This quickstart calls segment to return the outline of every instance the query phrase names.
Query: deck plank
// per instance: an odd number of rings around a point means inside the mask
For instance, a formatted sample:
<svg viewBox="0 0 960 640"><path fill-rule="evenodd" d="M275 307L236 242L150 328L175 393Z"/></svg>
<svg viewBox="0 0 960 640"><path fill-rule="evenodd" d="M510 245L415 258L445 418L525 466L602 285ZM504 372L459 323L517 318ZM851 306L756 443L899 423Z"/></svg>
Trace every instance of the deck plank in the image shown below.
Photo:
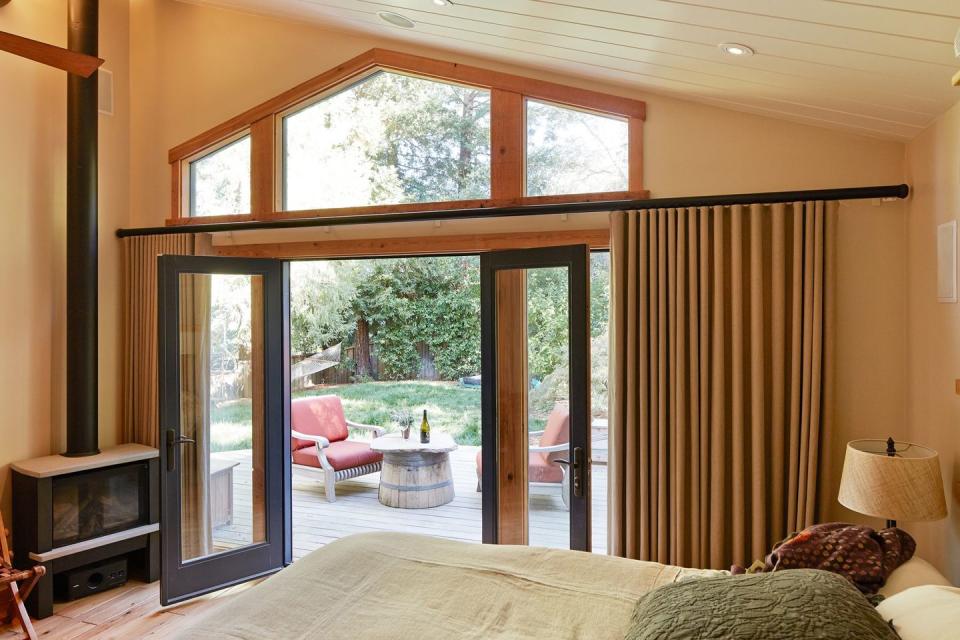
<svg viewBox="0 0 960 640"><path fill-rule="evenodd" d="M482 536L482 496L476 489L475 457L479 447L462 446L450 455L456 494L452 503L428 509L396 509L379 504L378 496L379 473L337 483L337 502L326 502L321 474L295 468L293 481L293 550L295 560L332 541L351 534L366 531L393 531L417 533L479 543ZM530 497L530 544L561 548L569 547L569 514L563 507L559 486L533 485ZM234 478L234 522L215 530L215 542L227 548L244 544L250 541L252 516L249 451L214 453L215 459L239 463ZM606 466L598 463L592 470L593 490L593 552L606 553Z"/></svg>

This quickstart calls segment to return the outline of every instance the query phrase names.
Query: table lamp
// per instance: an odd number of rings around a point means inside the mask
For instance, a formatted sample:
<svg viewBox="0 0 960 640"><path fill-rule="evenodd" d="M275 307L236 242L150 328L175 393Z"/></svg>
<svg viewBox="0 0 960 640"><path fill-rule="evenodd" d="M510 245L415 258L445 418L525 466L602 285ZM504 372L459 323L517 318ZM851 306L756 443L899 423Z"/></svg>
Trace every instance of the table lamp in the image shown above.
<svg viewBox="0 0 960 640"><path fill-rule="evenodd" d="M898 520L911 521L925 521L943 519L947 513L938 453L932 449L912 443L896 442L889 437L887 441L867 439L851 441L847 445L838 499L842 505L861 514L887 519L887 527L895 527Z"/></svg>

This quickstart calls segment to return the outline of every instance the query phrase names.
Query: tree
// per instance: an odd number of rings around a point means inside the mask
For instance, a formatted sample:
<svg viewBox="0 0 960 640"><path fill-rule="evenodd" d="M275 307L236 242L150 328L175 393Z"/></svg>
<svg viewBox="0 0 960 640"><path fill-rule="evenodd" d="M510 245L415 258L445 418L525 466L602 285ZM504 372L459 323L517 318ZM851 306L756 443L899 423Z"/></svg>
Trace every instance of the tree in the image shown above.
<svg viewBox="0 0 960 640"><path fill-rule="evenodd" d="M291 349L294 353L312 354L336 343L350 339L354 330L354 318L351 307L356 288L355 282L359 265L353 262L311 261L307 262L295 262L291 264Z"/></svg>
<svg viewBox="0 0 960 640"><path fill-rule="evenodd" d="M453 200L490 197L490 96L487 90L380 71L367 78L284 119L286 203L290 209Z"/></svg>

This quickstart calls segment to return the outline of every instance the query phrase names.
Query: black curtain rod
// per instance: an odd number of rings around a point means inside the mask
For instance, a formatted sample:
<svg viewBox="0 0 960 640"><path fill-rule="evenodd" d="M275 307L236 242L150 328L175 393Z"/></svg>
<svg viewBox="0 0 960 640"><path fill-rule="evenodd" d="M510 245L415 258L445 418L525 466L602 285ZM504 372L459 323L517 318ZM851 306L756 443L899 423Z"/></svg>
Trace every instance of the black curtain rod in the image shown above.
<svg viewBox="0 0 960 640"><path fill-rule="evenodd" d="M910 192L907 184L880 186L814 190L769 192L704 196L582 202L559 204L536 204L512 206L327 217L288 218L137 228L120 229L115 233L119 237L189 233L207 233L275 229L376 224L380 223L438 221L495 217L515 217L612 211L618 210L785 203L800 201L890 198L906 198Z"/></svg>

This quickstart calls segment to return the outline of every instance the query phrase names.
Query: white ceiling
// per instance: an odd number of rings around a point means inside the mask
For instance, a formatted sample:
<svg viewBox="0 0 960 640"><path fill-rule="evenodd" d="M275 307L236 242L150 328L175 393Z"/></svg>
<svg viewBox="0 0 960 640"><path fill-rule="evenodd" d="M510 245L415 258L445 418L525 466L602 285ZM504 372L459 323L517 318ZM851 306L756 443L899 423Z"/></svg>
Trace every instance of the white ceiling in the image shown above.
<svg viewBox="0 0 960 640"><path fill-rule="evenodd" d="M342 27L510 62L672 94L721 106L890 138L910 139L960 98L960 89L950 87L950 77L960 65L953 55L953 39L960 25L960 0L456 0L442 8L427 0L187 0ZM721 42L745 43L757 51L751 58L733 58L721 54L717 46ZM378 11L394 11L416 22L414 30L387 25L376 15Z"/></svg>

